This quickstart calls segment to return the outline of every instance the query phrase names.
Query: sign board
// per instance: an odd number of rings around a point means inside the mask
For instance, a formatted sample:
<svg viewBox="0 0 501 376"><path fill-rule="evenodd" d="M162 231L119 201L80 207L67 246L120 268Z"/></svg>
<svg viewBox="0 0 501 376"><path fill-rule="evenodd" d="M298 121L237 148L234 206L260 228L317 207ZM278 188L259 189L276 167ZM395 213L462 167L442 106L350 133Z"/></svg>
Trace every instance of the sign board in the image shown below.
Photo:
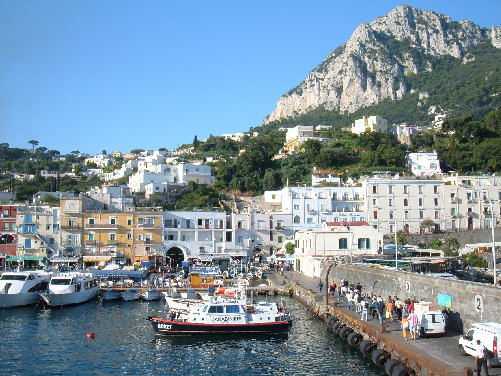
<svg viewBox="0 0 501 376"><path fill-rule="evenodd" d="M194 265L190 267L190 273L193 274L220 274L220 270L219 266L208 266Z"/></svg>
<svg viewBox="0 0 501 376"><path fill-rule="evenodd" d="M475 295L475 309L477 312L482 313L483 311L483 299L481 295Z"/></svg>
<svg viewBox="0 0 501 376"><path fill-rule="evenodd" d="M406 285L405 288L406 292L410 292L410 282L408 281L406 281Z"/></svg>
<svg viewBox="0 0 501 376"><path fill-rule="evenodd" d="M438 305L450 308L452 307L452 297L448 295L440 294L439 292L438 297Z"/></svg>

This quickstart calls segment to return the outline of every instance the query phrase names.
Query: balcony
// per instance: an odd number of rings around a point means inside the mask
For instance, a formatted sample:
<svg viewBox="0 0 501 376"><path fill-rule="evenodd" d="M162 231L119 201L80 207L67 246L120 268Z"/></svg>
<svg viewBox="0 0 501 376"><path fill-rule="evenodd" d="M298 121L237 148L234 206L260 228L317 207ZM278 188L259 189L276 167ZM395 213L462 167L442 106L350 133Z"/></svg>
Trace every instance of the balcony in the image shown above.
<svg viewBox="0 0 501 376"><path fill-rule="evenodd" d="M84 243L86 246L101 246L102 244L102 243L96 240L88 240L84 241Z"/></svg>
<svg viewBox="0 0 501 376"><path fill-rule="evenodd" d="M141 224L137 224L137 227L140 228L156 228L155 224L151 224L143 223Z"/></svg>
<svg viewBox="0 0 501 376"><path fill-rule="evenodd" d="M62 230L67 231L79 231L83 228L79 225L70 225L72 226L66 225L62 225L61 228Z"/></svg>
<svg viewBox="0 0 501 376"><path fill-rule="evenodd" d="M87 229L118 229L120 226L117 224L99 224L93 223L95 224L87 224L85 225Z"/></svg>
<svg viewBox="0 0 501 376"><path fill-rule="evenodd" d="M117 252L111 251L101 251L95 252L87 250L82 251L82 253L83 256L112 256L112 257L117 255Z"/></svg>

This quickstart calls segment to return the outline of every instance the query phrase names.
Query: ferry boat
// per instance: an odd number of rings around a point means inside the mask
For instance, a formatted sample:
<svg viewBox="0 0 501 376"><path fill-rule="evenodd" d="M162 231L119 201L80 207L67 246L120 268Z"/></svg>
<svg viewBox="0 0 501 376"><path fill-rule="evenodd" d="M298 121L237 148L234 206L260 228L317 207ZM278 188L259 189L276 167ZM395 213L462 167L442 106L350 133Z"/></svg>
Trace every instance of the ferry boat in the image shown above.
<svg viewBox="0 0 501 376"><path fill-rule="evenodd" d="M287 333L293 322L283 308L279 309L276 303L263 303L253 306L248 306L239 299L218 299L200 304L195 304L189 309L188 313L171 311L167 318L153 317L148 317L156 334L165 335L221 334Z"/></svg>
<svg viewBox="0 0 501 376"><path fill-rule="evenodd" d="M28 305L35 304L40 301L40 292L46 291L50 280L50 274L42 271L19 271L17 272L4 272L0 278L0 308L4 308Z"/></svg>
<svg viewBox="0 0 501 376"><path fill-rule="evenodd" d="M50 282L48 292L40 294L45 302L49 305L54 307L81 303L86 302L96 297L99 290L98 282L91 273L69 272L71 273L61 273L53 275Z"/></svg>

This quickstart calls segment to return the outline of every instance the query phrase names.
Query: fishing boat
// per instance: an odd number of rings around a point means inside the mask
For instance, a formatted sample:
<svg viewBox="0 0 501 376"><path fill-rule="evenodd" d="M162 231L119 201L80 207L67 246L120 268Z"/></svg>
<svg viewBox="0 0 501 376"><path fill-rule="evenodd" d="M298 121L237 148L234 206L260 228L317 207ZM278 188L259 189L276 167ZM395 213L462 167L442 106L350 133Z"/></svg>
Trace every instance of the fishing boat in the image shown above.
<svg viewBox="0 0 501 376"><path fill-rule="evenodd" d="M220 298L191 306L187 312L171 310L166 318L148 316L157 335L165 335L223 334L287 333L293 322L283 308L279 308L276 303L265 303L249 306L240 299L232 298Z"/></svg>
<svg viewBox="0 0 501 376"><path fill-rule="evenodd" d="M159 291L154 288L150 288L152 289L146 290L140 294L142 299L148 301L152 301L160 299L161 295Z"/></svg>
<svg viewBox="0 0 501 376"><path fill-rule="evenodd" d="M35 304L40 301L40 293L47 290L50 280L50 274L42 271L21 271L17 272L4 272L0 278L0 308L14 307Z"/></svg>
<svg viewBox="0 0 501 376"><path fill-rule="evenodd" d="M54 274L51 278L47 292L40 293L40 295L47 304L54 307L83 303L89 301L97 296L99 289L98 281L94 277L92 273L70 272Z"/></svg>
<svg viewBox="0 0 501 376"><path fill-rule="evenodd" d="M139 300L141 297L140 293L135 289L131 289L127 291L123 291L121 294L121 296L124 301L130 301Z"/></svg>

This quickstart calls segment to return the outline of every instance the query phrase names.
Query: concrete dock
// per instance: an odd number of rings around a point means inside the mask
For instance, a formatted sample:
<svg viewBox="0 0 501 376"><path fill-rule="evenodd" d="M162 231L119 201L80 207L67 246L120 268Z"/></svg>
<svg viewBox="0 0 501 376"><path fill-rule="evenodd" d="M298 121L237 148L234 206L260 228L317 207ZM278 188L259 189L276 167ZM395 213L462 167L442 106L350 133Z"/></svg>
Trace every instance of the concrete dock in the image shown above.
<svg viewBox="0 0 501 376"><path fill-rule="evenodd" d="M346 299L338 300L336 296L329 299L329 306L326 306L324 301L317 288L318 279L314 279L292 271L288 271L282 276L279 272L267 274L270 285L278 288L283 291L289 289L313 312L324 319L331 330L333 321L339 321L362 335L364 340L368 340L376 344L378 349L384 349L390 358L398 361L413 370L416 375L444 375L457 376L470 374L475 376L476 372L471 373L467 369L475 369L475 359L470 356L461 356L458 351L458 341L460 335L450 330L442 337L438 337L406 341L403 338L399 322L385 319L386 330L381 332L379 321L370 317L370 321L361 321L361 315L348 309ZM491 376L501 376L501 368L491 368L489 372Z"/></svg>

